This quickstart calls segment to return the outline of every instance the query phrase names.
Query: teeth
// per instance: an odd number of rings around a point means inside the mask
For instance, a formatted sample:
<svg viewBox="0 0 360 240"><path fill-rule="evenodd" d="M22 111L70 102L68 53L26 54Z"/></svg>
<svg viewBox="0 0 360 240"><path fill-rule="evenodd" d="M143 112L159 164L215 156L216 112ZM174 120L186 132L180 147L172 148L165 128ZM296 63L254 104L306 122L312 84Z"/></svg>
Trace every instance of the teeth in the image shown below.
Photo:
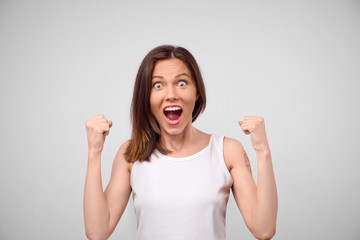
<svg viewBox="0 0 360 240"><path fill-rule="evenodd" d="M179 107L168 107L164 109L166 110L164 111L172 111L181 110L181 108Z"/></svg>

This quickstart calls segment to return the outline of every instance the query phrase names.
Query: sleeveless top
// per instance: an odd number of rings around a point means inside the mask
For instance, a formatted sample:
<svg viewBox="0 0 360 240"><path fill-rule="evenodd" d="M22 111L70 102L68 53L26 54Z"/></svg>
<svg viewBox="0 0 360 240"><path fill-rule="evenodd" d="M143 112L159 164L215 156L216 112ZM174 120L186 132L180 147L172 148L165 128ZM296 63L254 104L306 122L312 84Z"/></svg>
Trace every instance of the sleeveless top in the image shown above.
<svg viewBox="0 0 360 240"><path fill-rule="evenodd" d="M208 146L195 154L186 157L178 158L166 156L155 150L150 158L150 162L134 162L131 173L130 182L137 224L136 240L224 240L226 237L226 209L233 180L225 164L223 154L223 142L224 136L219 136L211 135Z"/></svg>

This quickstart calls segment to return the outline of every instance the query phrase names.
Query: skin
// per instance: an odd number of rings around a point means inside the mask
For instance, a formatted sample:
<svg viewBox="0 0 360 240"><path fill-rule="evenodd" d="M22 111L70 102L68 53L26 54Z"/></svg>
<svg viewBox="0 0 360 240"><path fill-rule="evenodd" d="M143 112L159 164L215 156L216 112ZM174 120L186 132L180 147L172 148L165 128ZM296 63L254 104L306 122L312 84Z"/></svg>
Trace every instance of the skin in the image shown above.
<svg viewBox="0 0 360 240"><path fill-rule="evenodd" d="M277 204L277 193L270 151L266 135L264 118L257 116L246 116L243 121L239 121L239 126L245 134L250 135L253 147L256 153L258 176L256 185L252 176L250 163L242 144L237 140L224 137L224 157L225 163L234 181L232 188L234 198L248 228L257 239L270 239L274 236L276 228ZM151 111L160 125L161 133L160 142L172 152L168 156L177 157L185 157L200 151L209 144L210 135L195 128L192 124L191 114L198 97L195 84L188 69L184 63L176 58L158 62L154 68L152 81L153 87L151 91L150 100ZM84 205L85 231L89 239L107 239L114 230L124 211L131 193L130 178L132 163L128 163L123 155L128 143L127 141L120 147L114 159L110 181L104 192L102 188L101 175L101 154L105 138L109 134L112 121L107 120L103 115L99 115L86 121L86 126L88 138L88 168L85 182ZM163 113L163 108L168 105L180 105L183 111L181 121L177 126L168 124Z"/></svg>
<svg viewBox="0 0 360 240"><path fill-rule="evenodd" d="M161 132L161 136L160 140L163 145L172 152L169 156L176 157L180 157L196 153L207 145L211 136L202 132L193 127L192 122L192 114L197 98L196 87L189 70L181 60L175 59L159 61L154 68L152 81L153 87L150 96L150 106L152 112L160 126ZM180 123L177 125L169 125L167 122L163 113L163 108L170 105L177 105L181 106L183 111ZM198 144L197 140L200 140L202 144Z"/></svg>

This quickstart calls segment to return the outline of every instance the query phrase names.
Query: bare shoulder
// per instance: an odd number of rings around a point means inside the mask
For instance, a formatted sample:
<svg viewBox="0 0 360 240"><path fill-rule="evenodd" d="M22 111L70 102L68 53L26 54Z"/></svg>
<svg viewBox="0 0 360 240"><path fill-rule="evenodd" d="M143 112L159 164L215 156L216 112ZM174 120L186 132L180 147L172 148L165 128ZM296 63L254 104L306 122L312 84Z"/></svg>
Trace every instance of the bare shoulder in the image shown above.
<svg viewBox="0 0 360 240"><path fill-rule="evenodd" d="M250 163L244 148L240 141L236 139L231 138L227 137L224 137L224 141L223 145L224 151L224 156L225 162L229 163L231 167L231 169L236 168L243 166L249 167Z"/></svg>
<svg viewBox="0 0 360 240"><path fill-rule="evenodd" d="M244 149L241 143L236 139L231 138L227 137L224 137L224 141L223 145L224 149L224 157L230 160L237 156L242 155L244 151Z"/></svg>

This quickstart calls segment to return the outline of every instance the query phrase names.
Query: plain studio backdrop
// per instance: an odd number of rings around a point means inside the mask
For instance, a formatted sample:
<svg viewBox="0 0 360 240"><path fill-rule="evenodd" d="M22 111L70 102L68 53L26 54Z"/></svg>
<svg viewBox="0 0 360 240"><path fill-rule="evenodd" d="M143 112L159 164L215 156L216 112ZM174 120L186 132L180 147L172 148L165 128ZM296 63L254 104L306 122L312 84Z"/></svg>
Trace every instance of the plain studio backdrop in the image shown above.
<svg viewBox="0 0 360 240"><path fill-rule="evenodd" d="M98 1L90 0L45 1L12 1L0 0L0 103L1 109L0 128L0 193L0 239L86 239L83 216L83 194L87 163L87 141L85 121L101 113L114 122L102 153L102 175L104 190L109 181L113 160L120 145L131 136L130 105L135 77L143 57L154 47L164 44L173 44L187 48L197 60L204 77L208 101L206 110L194 124L203 131L238 139L248 153L256 180L256 156L251 144L250 136L243 133L237 122L247 116L264 116L278 189L279 204L276 239L360 239L360 162L360 82L360 1L164 1ZM231 193L227 210L227 240L253 239L244 222ZM131 195L126 210L110 239L135 239L136 223Z"/></svg>

